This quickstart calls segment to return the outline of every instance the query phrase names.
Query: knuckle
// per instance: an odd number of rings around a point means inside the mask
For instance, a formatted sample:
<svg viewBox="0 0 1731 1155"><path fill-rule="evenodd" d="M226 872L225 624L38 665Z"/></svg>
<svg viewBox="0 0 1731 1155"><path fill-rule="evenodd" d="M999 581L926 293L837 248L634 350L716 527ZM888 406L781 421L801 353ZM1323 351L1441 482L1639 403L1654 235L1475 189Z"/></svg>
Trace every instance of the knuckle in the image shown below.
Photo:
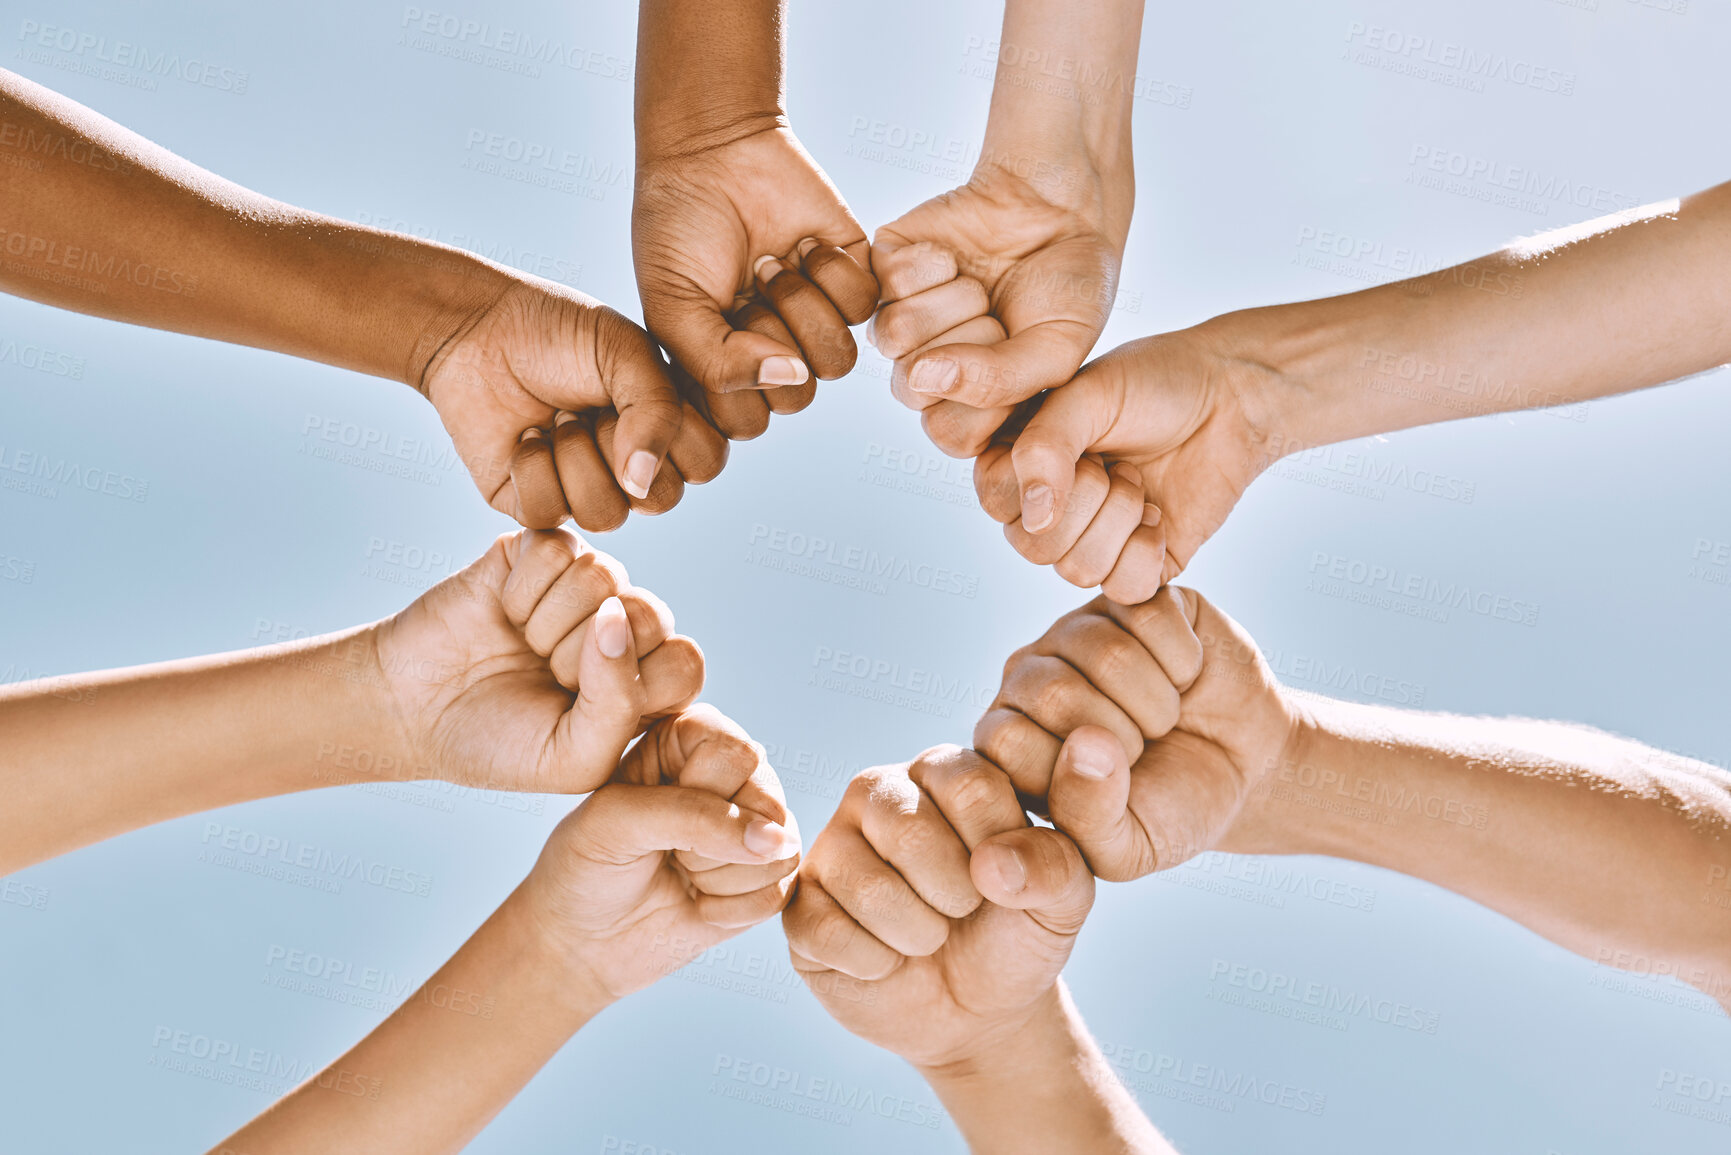
<svg viewBox="0 0 1731 1155"><path fill-rule="evenodd" d="M1119 604L1136 604L1146 600L1157 591L1161 574L1151 566L1139 566L1118 566L1102 583L1102 591L1112 601Z"/></svg>
<svg viewBox="0 0 1731 1155"><path fill-rule="evenodd" d="M992 430L978 428L970 410L964 405L939 403L928 407L922 413L922 426L928 437L945 455L959 459L977 457L988 446Z"/></svg>
<svg viewBox="0 0 1731 1155"><path fill-rule="evenodd" d="M1053 565L1061 560L1064 551L1060 543L1051 540L1052 534L1033 534L1021 528L1020 520L1015 520L1004 526L1007 540L1026 559L1036 565Z"/></svg>
<svg viewBox="0 0 1731 1155"><path fill-rule="evenodd" d="M902 904L899 890L886 876L875 874L866 874L852 880L849 889L853 900L851 905L861 918L872 919L891 915L898 911Z"/></svg>
<svg viewBox="0 0 1731 1155"><path fill-rule="evenodd" d="M579 554L578 544L574 535L559 529L534 531L528 544L529 556L527 560L538 566L568 566Z"/></svg>
<svg viewBox="0 0 1731 1155"><path fill-rule="evenodd" d="M880 351L893 359L899 352L909 350L913 347L917 326L916 306L904 302L886 306L878 311L873 329Z"/></svg>
<svg viewBox="0 0 1731 1155"><path fill-rule="evenodd" d="M1041 722L1058 721L1067 717L1077 705L1080 695L1072 680L1060 674L1053 674L1043 677L1034 683L1028 696L1031 715Z"/></svg>
<svg viewBox="0 0 1731 1155"><path fill-rule="evenodd" d="M910 815L897 821L890 836L890 840L894 848L893 857L896 863L905 864L930 860L939 848L940 841L939 833L934 824L914 815Z"/></svg>
<svg viewBox="0 0 1731 1155"><path fill-rule="evenodd" d="M1091 631L1088 647L1092 655L1092 663L1102 681L1121 682L1132 676L1140 664L1139 653L1144 653L1138 644L1120 631L1114 629Z"/></svg>
<svg viewBox="0 0 1731 1155"><path fill-rule="evenodd" d="M841 911L831 909L819 913L808 925L803 938L816 952L818 959L843 957L858 937L858 929L855 923Z"/></svg>
<svg viewBox="0 0 1731 1155"><path fill-rule="evenodd" d="M1177 724L1181 715L1181 702L1178 692L1169 685L1160 685L1155 690L1156 702L1150 715L1146 721L1145 738L1154 739L1161 737L1170 732Z"/></svg>
<svg viewBox="0 0 1731 1155"><path fill-rule="evenodd" d="M1001 772L980 763L963 767L955 773L949 786L947 812L955 817L970 818L985 816L994 809L1002 797L1004 783Z"/></svg>
<svg viewBox="0 0 1731 1155"><path fill-rule="evenodd" d="M936 953L946 944L950 930L950 925L947 918L923 919L907 931L908 945L914 957L926 957Z"/></svg>
<svg viewBox="0 0 1731 1155"><path fill-rule="evenodd" d="M1180 686L1187 688L1201 676L1206 660L1206 655L1201 641L1191 634L1179 648L1179 652L1172 656L1174 667L1173 676Z"/></svg>
<svg viewBox="0 0 1731 1155"><path fill-rule="evenodd" d="M1103 580L1099 566L1087 559L1077 558L1073 553L1066 555L1053 564L1053 570L1071 584L1084 589L1095 588Z"/></svg>
<svg viewBox="0 0 1731 1155"><path fill-rule="evenodd" d="M1019 767L1036 758L1042 753L1041 746L1052 744L1048 735L1042 743L1043 733L1036 724L1019 714L1007 714L982 738L982 752L994 762L1003 767Z"/></svg>

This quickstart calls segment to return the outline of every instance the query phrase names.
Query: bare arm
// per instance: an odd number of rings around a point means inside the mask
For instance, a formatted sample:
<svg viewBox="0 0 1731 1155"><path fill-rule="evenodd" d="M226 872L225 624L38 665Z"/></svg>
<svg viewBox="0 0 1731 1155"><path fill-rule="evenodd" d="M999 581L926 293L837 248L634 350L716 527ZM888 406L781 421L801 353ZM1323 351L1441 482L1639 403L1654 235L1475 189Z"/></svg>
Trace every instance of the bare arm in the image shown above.
<svg viewBox="0 0 1731 1155"><path fill-rule="evenodd" d="M1579 725L1560 722L1454 716L1335 701L1282 687L1242 628L1193 591L1169 586L1154 601L1127 608L1100 598L1059 620L1040 640L1012 655L998 696L975 730L976 746L1010 773L1022 795L1045 804L1055 825L1075 840L1096 875L1119 881L1170 868L1207 849L1250 854L1323 854L1377 865L1434 883L1488 906L1589 959L1621 968L1672 974L1731 1002L1731 773Z"/></svg>
<svg viewBox="0 0 1731 1155"><path fill-rule="evenodd" d="M1281 433L1301 445L1315 445L1464 416L1576 402L1646 387L1716 367L1731 356L1731 186L1727 185L1517 241L1488 256L1427 275L1338 297L1232 314L1218 320L1230 347L1272 365L1289 390L1275 402Z"/></svg>
<svg viewBox="0 0 1731 1155"><path fill-rule="evenodd" d="M445 339L507 289L505 272L460 250L404 238L290 206L232 183L175 155L94 111L15 74L0 71L0 146L27 162L0 167L1 290L72 310L296 355L420 386L427 363Z"/></svg>
<svg viewBox="0 0 1731 1155"><path fill-rule="evenodd" d="M1175 1155L1175 1150L1159 1133L1111 1069L1061 981L1057 983L1038 1015L1010 1040L967 1062L922 1072L977 1155L1047 1155L1061 1151L1093 1155Z"/></svg>
<svg viewBox="0 0 1731 1155"><path fill-rule="evenodd" d="M1317 853L1363 861L1433 882L1499 911L1560 945L1597 962L1673 974L1722 1001L1731 1000L1731 909L1731 858L1731 773L1582 726L1559 722L1423 714L1285 692L1301 720L1290 752L1271 769L1221 849L1260 853Z"/></svg>
<svg viewBox="0 0 1731 1155"><path fill-rule="evenodd" d="M9 801L0 811L0 875L144 825L233 803L353 780L328 754L340 748L377 750L382 686L368 628L298 643L120 670L45 679L0 690L0 785Z"/></svg>
<svg viewBox="0 0 1731 1155"><path fill-rule="evenodd" d="M111 671L65 676L0 688L0 764L0 875L137 827L247 800L367 779L438 779L498 789L583 793L604 781L648 717L686 705L701 688L704 662L693 641L673 634L671 614L656 600L629 585L624 570L567 534L524 531L500 538L483 557L384 622L301 642Z"/></svg>
<svg viewBox="0 0 1731 1155"><path fill-rule="evenodd" d="M1003 524L1016 550L1041 565L1057 561L1077 541L1105 489L1088 454L1136 468L1145 501L1160 508L1165 547L1138 554L1124 545L1139 528L1122 519L1063 575L1086 588L1106 577L1120 548L1124 551L1107 593L1128 603L1181 572L1259 474L1287 455L1355 437L1485 414L1574 403L1669 382L1731 361L1731 183L1516 242L1481 259L1362 292L1225 314L1187 329L1132 341L1092 361L1067 384L1050 392L1013 443L985 447L974 474L983 509ZM1050 508L1070 511L1059 527L1030 534Z"/></svg>
<svg viewBox="0 0 1731 1155"><path fill-rule="evenodd" d="M773 772L740 728L712 709L700 707L663 720L628 753L613 778L561 821L529 876L445 966L361 1042L220 1145L212 1155L300 1152L430 1155L461 1150L577 1031L603 1009L781 909L791 888L800 843Z"/></svg>

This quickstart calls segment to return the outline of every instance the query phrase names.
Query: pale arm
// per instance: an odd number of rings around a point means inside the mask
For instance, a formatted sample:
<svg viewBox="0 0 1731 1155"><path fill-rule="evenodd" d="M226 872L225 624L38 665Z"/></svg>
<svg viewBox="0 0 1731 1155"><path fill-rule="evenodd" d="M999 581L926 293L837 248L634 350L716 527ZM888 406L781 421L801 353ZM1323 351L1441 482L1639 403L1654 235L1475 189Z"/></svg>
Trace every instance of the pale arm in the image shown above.
<svg viewBox="0 0 1731 1155"><path fill-rule="evenodd" d="M1222 335L1230 354L1264 365L1285 387L1272 393L1270 422L1279 432L1274 457L1315 445L1477 414L1559 405L1647 387L1713 368L1731 356L1731 183L1688 196L1512 243L1496 253L1455 267L1362 292L1227 315L1203 326Z"/></svg>
<svg viewBox="0 0 1731 1155"><path fill-rule="evenodd" d="M342 749L381 750L379 719L396 716L384 696L371 626L297 643L110 671L65 676L0 688L0 785L9 803L0 809L0 875L141 826L229 804L356 780L332 752ZM391 739L389 750L401 751L401 740Z"/></svg>
<svg viewBox="0 0 1731 1155"><path fill-rule="evenodd" d="M994 1048L989 1054L947 1067L921 1070L976 1155L1174 1155L1174 1149L1162 1138L1112 1071L1073 1003L1061 980L1026 1027L1007 1045Z"/></svg>
<svg viewBox="0 0 1731 1155"><path fill-rule="evenodd" d="M1248 802L1221 849L1247 853L1324 854L1370 863L1432 882L1490 907L1578 954L1609 965L1673 974L1725 1002L1731 993L1731 773L1611 735L1567 723L1425 714L1291 694L1300 722L1297 737Z"/></svg>
<svg viewBox="0 0 1731 1155"><path fill-rule="evenodd" d="M401 1152L419 1155L460 1151L605 1003L572 980L569 964L550 948L519 888L436 974L368 1036L320 1073L272 1106L212 1151L265 1155L270 1152Z"/></svg>

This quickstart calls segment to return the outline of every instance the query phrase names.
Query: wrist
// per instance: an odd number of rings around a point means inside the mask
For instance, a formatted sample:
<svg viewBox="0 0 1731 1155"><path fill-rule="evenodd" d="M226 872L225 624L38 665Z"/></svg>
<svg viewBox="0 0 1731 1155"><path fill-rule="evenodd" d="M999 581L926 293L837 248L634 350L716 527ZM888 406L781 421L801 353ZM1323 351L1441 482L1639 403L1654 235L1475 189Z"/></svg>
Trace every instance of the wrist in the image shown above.
<svg viewBox="0 0 1731 1155"><path fill-rule="evenodd" d="M304 675L308 685L316 688L297 715L307 717L306 732L296 739L294 762L303 767L308 778L297 788L312 789L374 781L386 772L385 767L407 766L399 714L378 656L378 622L337 633L274 647L270 660Z"/></svg>
<svg viewBox="0 0 1731 1155"><path fill-rule="evenodd" d="M782 0L735 0L721 5L712 0L644 0L639 6L637 77L634 106L636 158L639 170L657 161L713 149L760 132L786 127Z"/></svg>
<svg viewBox="0 0 1731 1155"><path fill-rule="evenodd" d="M419 284L405 285L391 307L401 316L408 336L398 379L426 397L433 372L448 353L461 342L520 279L510 272L472 255L440 245L425 243L421 250L404 250L399 258L417 264L424 262L438 267L437 274L424 278Z"/></svg>
<svg viewBox="0 0 1731 1155"><path fill-rule="evenodd" d="M914 1064L926 1081L943 1097L1025 1080L1055 1063L1064 1064L1077 1050L1068 995L1059 979L1020 1013L979 1032L964 1049L928 1062Z"/></svg>
<svg viewBox="0 0 1731 1155"><path fill-rule="evenodd" d="M700 155L766 132L790 130L787 114L777 105L746 98L732 105L716 103L688 110L666 110L653 119L639 118L636 139L635 165L639 192L650 182L657 164Z"/></svg>
<svg viewBox="0 0 1731 1155"><path fill-rule="evenodd" d="M1332 432L1339 403L1334 393L1343 377L1341 366L1328 362L1340 360L1340 348L1319 335L1316 327L1284 311L1297 306L1277 306L1227 313L1205 321L1189 330L1206 348L1210 362L1222 367L1222 377L1257 445L1259 473L1285 457L1341 439Z"/></svg>
<svg viewBox="0 0 1731 1155"><path fill-rule="evenodd" d="M534 872L512 892L495 916L505 925L509 939L523 963L522 995L527 1005L539 1008L553 1021L574 1032L618 1000L581 957L583 953L543 904Z"/></svg>
<svg viewBox="0 0 1731 1155"><path fill-rule="evenodd" d="M1140 0L1080 0L1063 6L1009 1L996 51L993 90L980 161L1014 173L1027 173L1052 203L1072 206L1092 192L1099 203L1102 228L1123 247L1134 203L1132 116L1135 72L1143 5Z"/></svg>
<svg viewBox="0 0 1731 1155"><path fill-rule="evenodd" d="M1345 296L1239 311L1206 323L1220 333L1236 356L1259 372L1265 384L1262 401L1281 456L1358 437L1463 414L1447 405L1449 391L1440 379L1446 368L1415 349L1415 322L1424 305L1423 295L1387 286Z"/></svg>
<svg viewBox="0 0 1731 1155"><path fill-rule="evenodd" d="M1321 710L1330 700L1279 686L1276 691L1289 722L1284 741L1245 772L1250 779L1243 804L1217 848L1228 853L1278 855L1284 854L1335 853L1334 843L1327 834L1325 809L1306 804L1329 764L1326 729Z"/></svg>

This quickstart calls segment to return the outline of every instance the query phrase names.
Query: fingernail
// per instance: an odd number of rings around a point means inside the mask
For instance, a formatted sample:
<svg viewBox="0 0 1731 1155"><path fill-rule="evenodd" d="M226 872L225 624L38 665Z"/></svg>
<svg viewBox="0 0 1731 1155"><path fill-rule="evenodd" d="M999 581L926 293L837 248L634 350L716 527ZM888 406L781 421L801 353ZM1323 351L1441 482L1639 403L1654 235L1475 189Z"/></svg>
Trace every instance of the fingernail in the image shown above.
<svg viewBox="0 0 1731 1155"><path fill-rule="evenodd" d="M876 313L868 320L865 327L865 336L869 344L876 350L877 344L875 333L875 327Z"/></svg>
<svg viewBox="0 0 1731 1155"><path fill-rule="evenodd" d="M541 430L537 427L531 426L522 432L519 439L520 443L529 441L544 436Z"/></svg>
<svg viewBox="0 0 1731 1155"><path fill-rule="evenodd" d="M797 847L791 832L781 825L762 818L755 818L748 823L743 836L743 843L748 851L774 861L789 857Z"/></svg>
<svg viewBox="0 0 1731 1155"><path fill-rule="evenodd" d="M782 271L784 267L779 259L771 255L766 255L759 258L754 265L754 275L766 284Z"/></svg>
<svg viewBox="0 0 1731 1155"><path fill-rule="evenodd" d="M1011 895L1018 894L1025 889L1027 881L1027 872L1019 852L1009 847L1000 847L994 856L995 868L1001 887L1005 893Z"/></svg>
<svg viewBox="0 0 1731 1155"><path fill-rule="evenodd" d="M1149 527L1155 527L1159 525L1162 519L1162 512L1159 506L1152 503L1145 503L1142 519L1142 525Z"/></svg>
<svg viewBox="0 0 1731 1155"><path fill-rule="evenodd" d="M554 424L556 428L563 425L577 420L577 416L574 412L560 410L555 417Z"/></svg>
<svg viewBox="0 0 1731 1155"><path fill-rule="evenodd" d="M1085 777L1098 780L1106 779L1111 775L1113 767L1109 756L1090 745L1071 745L1069 752L1069 763L1075 771Z"/></svg>
<svg viewBox="0 0 1731 1155"><path fill-rule="evenodd" d="M1037 484L1029 487L1023 492L1021 502L1023 528L1029 532L1038 533L1047 528L1053 520L1054 495L1050 488L1042 484Z"/></svg>
<svg viewBox="0 0 1731 1155"><path fill-rule="evenodd" d="M632 453L628 460L622 485L634 497L641 499L646 497L656 474L658 464L654 455L644 450L639 450Z"/></svg>
<svg viewBox="0 0 1731 1155"><path fill-rule="evenodd" d="M908 381L909 388L917 392L926 393L940 393L949 389L955 382L959 372L958 366L955 362L946 360L925 360L915 365L911 371Z"/></svg>
<svg viewBox="0 0 1731 1155"><path fill-rule="evenodd" d="M760 366L758 381L763 385L801 385L809 379L809 371L804 362L796 358L781 356L766 358Z"/></svg>
<svg viewBox="0 0 1731 1155"><path fill-rule="evenodd" d="M608 597L596 612L595 623L596 639L601 652L606 658L617 659L625 655L629 646L630 638L629 620L621 601L616 597Z"/></svg>
<svg viewBox="0 0 1731 1155"><path fill-rule="evenodd" d="M819 245L819 239L808 237L801 240L798 245L797 250L802 261L808 256L811 251Z"/></svg>

